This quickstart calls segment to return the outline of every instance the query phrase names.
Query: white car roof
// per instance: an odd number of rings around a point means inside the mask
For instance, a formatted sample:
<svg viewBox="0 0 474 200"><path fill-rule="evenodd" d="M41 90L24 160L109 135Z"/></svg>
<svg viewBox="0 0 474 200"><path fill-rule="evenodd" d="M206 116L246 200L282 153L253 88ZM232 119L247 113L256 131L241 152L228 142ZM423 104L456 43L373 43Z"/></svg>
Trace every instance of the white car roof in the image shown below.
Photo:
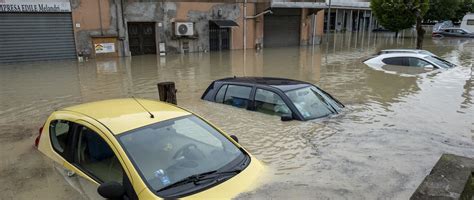
<svg viewBox="0 0 474 200"><path fill-rule="evenodd" d="M375 57L383 59L384 58L397 57L409 57L424 58L429 56L431 55L422 54L418 53L414 53L405 52L401 53L397 53L383 54L382 54Z"/></svg>
<svg viewBox="0 0 474 200"><path fill-rule="evenodd" d="M390 52L407 53L413 53L429 55L434 55L434 54L426 50L414 49L386 49L384 50L379 51L382 52Z"/></svg>
<svg viewBox="0 0 474 200"><path fill-rule="evenodd" d="M417 49L385 49L380 51L407 51L416 52L421 51Z"/></svg>

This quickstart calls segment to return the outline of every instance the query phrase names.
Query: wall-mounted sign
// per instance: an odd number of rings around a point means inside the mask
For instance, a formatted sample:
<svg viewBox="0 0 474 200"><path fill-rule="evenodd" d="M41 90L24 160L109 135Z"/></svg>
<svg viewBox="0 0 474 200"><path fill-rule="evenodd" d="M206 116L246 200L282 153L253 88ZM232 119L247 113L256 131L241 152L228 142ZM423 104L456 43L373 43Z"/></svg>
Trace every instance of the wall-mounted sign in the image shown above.
<svg viewBox="0 0 474 200"><path fill-rule="evenodd" d="M166 55L165 44L166 43L159 43L159 46L160 56L165 56Z"/></svg>
<svg viewBox="0 0 474 200"><path fill-rule="evenodd" d="M71 12L71 8L69 0L0 0L0 12Z"/></svg>
<svg viewBox="0 0 474 200"><path fill-rule="evenodd" d="M96 54L105 53L114 53L115 51L115 44L113 43L96 43L98 44L94 44L94 46Z"/></svg>

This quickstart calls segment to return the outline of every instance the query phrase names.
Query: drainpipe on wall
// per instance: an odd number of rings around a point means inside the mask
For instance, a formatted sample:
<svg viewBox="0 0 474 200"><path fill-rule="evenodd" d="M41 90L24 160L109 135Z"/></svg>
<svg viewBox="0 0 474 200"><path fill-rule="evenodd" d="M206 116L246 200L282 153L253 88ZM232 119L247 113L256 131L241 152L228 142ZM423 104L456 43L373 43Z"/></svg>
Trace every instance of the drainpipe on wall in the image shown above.
<svg viewBox="0 0 474 200"><path fill-rule="evenodd" d="M123 28L125 29L126 27L124 13L124 9L123 4L124 4L123 0L120 0L121 5L121 9L122 23Z"/></svg>
<svg viewBox="0 0 474 200"><path fill-rule="evenodd" d="M117 0L113 3L115 3L115 9L116 13L115 11L116 17L116 27L117 37L120 38L120 34L119 23L119 9L118 2Z"/></svg>
<svg viewBox="0 0 474 200"><path fill-rule="evenodd" d="M269 13L269 14L273 14L274 13L270 10L266 10L266 11L260 13L254 16L247 16L246 19L254 19L262 15Z"/></svg>
<svg viewBox="0 0 474 200"><path fill-rule="evenodd" d="M128 32L127 29L125 16L124 11L125 13L124 4L124 0L120 0L121 14L121 19L123 30L122 39L122 43L123 55L126 56L130 56L130 51L127 51L127 36Z"/></svg>
<svg viewBox="0 0 474 200"><path fill-rule="evenodd" d="M314 47L315 43L316 29L316 13L313 13L316 11L313 11L312 20L312 31L311 33L312 39L311 43Z"/></svg>
<svg viewBox="0 0 474 200"><path fill-rule="evenodd" d="M98 0L98 4L99 18L100 26L101 36L102 36L104 35L103 30L102 20L101 9L101 0Z"/></svg>
<svg viewBox="0 0 474 200"><path fill-rule="evenodd" d="M244 25L243 30L243 49L246 50L247 46L246 42L247 38L246 39L247 31L247 0L244 0L243 9L243 27Z"/></svg>
<svg viewBox="0 0 474 200"><path fill-rule="evenodd" d="M121 49L121 54L124 58L126 56L125 53L124 41L123 36L121 33L120 28L120 24L119 19L123 20L123 16L121 19L120 16L119 11L119 7L118 3L122 3L121 0L115 0L116 16L116 24L117 38L120 43L121 46L120 51ZM122 12L124 11L120 9L120 12ZM121 7L123 7L122 5Z"/></svg>
<svg viewBox="0 0 474 200"><path fill-rule="evenodd" d="M255 19L259 17L268 13L271 14L272 14L274 13L270 10L266 10L256 15L252 16L246 16L245 14L244 19L245 23L247 21L245 20L251 19ZM246 35L244 31L244 47L246 47Z"/></svg>

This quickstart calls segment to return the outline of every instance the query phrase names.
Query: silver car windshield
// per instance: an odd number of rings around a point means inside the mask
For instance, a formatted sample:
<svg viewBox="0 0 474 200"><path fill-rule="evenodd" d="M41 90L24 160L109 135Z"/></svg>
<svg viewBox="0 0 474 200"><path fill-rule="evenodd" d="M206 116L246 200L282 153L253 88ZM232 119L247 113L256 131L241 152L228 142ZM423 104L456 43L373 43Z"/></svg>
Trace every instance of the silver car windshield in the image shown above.
<svg viewBox="0 0 474 200"><path fill-rule="evenodd" d="M335 100L324 92L313 86L302 88L285 92L285 93L289 98L298 110L303 116L305 120L318 118L327 116L331 114L336 114L342 109L343 105L340 104Z"/></svg>
<svg viewBox="0 0 474 200"><path fill-rule="evenodd" d="M157 191L190 176L220 169L238 158L242 158L243 153L240 149L224 136L210 125L193 115L164 121L141 128L119 135L119 140L125 150L146 183L152 190Z"/></svg>

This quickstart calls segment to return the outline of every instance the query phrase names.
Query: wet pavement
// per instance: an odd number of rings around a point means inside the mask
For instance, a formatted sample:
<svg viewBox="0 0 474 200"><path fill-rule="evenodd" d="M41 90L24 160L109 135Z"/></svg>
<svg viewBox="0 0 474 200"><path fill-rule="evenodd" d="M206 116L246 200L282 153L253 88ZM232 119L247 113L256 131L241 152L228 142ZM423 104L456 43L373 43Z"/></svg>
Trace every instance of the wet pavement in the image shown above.
<svg viewBox="0 0 474 200"><path fill-rule="evenodd" d="M238 198L247 199L408 199L444 152L470 157L474 156L474 76L473 72L474 54L474 40L455 39L425 40L425 49L461 66L450 70L418 74L390 73L371 69L361 61L381 49L391 48L414 47L415 38L396 39L382 35L330 35L329 46L280 48L266 49L262 51L238 51L169 55L164 59L153 55L149 55L113 60L92 60L82 63L72 61L46 62L11 64L0 66L0 176L0 199L78 199L82 198L32 145L38 129L52 111L70 105L98 100L131 96L158 99L156 83L163 81L174 81L178 90L178 104L205 117L228 133L237 135L244 146L268 166L269 172L260 188ZM283 122L277 117L200 100L200 96L212 80L233 76L271 76L298 79L314 83L333 95L348 107L343 114L331 118L304 122L297 121Z"/></svg>

